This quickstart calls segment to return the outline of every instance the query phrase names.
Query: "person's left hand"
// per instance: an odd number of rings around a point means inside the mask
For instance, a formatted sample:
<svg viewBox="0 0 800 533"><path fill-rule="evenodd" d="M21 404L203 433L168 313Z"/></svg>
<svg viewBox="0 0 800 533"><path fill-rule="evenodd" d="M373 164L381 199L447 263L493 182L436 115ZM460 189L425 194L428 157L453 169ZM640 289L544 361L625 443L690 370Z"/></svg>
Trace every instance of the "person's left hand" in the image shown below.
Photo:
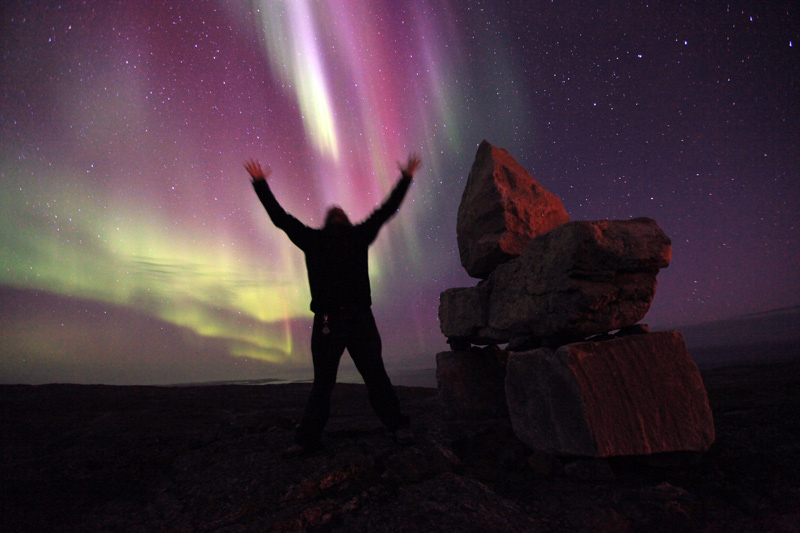
<svg viewBox="0 0 800 533"><path fill-rule="evenodd" d="M404 166L400 163L397 164L402 173L408 175L413 178L414 175L418 169L421 165L421 159L416 153L412 153L408 155L408 159Z"/></svg>

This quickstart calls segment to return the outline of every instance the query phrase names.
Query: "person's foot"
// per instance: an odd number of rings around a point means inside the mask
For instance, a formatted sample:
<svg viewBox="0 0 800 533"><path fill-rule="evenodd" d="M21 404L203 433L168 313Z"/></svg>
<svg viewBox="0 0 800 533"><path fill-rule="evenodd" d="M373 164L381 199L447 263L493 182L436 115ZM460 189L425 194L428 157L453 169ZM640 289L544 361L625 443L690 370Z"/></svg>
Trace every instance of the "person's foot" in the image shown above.
<svg viewBox="0 0 800 533"><path fill-rule="evenodd" d="M283 452L282 457L287 458L300 457L312 455L320 452L323 448L322 442L316 442L318 443L304 444L297 443L289 447Z"/></svg>
<svg viewBox="0 0 800 533"><path fill-rule="evenodd" d="M393 431L394 440L400 444L410 444L415 441L415 437L410 427L403 427Z"/></svg>

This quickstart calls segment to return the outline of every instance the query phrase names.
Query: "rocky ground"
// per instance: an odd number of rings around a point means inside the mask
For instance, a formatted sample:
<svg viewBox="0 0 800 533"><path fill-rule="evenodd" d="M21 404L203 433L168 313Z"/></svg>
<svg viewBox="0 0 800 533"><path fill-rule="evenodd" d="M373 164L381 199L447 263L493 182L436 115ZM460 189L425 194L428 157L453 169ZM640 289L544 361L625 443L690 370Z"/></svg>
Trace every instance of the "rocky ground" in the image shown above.
<svg viewBox="0 0 800 533"><path fill-rule="evenodd" d="M703 373L714 415L718 440L706 454L673 454L659 457L592 460L546 456L525 450L503 422L458 427L441 420L436 389L398 387L402 403L412 416L418 442L407 447L395 443L372 415L363 386L338 384L324 451L308 457L283 458L310 386L306 384L185 387L125 387L62 385L0 387L0 531L170 530L175 531L524 531L528 530L653 531L798 531L800 521L800 359L792 362L712 369Z"/></svg>

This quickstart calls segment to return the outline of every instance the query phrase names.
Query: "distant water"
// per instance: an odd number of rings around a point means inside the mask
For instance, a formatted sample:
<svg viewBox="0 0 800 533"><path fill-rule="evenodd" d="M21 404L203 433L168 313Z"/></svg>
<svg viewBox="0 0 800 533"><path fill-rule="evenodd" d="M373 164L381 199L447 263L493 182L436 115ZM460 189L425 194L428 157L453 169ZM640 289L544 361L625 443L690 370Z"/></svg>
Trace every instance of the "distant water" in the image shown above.
<svg viewBox="0 0 800 533"><path fill-rule="evenodd" d="M186 383L181 383L170 385L171 386L181 387L198 386L210 386L233 385L263 385L288 382L286 380L271 378L262 378L258 379L217 381Z"/></svg>
<svg viewBox="0 0 800 533"><path fill-rule="evenodd" d="M387 371L393 384L397 386L435 388L437 387L434 367L427 369L391 369ZM310 369L307 374L299 374L295 376L287 376L283 378L268 378L241 380L218 381L175 384L171 386L206 386L239 385L251 386L310 382L314 379ZM341 368L337 376L337 383L363 384L363 380L355 368L345 368Z"/></svg>
<svg viewBox="0 0 800 533"><path fill-rule="evenodd" d="M387 372L393 384L397 386L433 388L437 388L436 376L436 372L435 368L419 369L387 369ZM358 372L354 369L342 369L337 376L337 382L363 384L363 380Z"/></svg>

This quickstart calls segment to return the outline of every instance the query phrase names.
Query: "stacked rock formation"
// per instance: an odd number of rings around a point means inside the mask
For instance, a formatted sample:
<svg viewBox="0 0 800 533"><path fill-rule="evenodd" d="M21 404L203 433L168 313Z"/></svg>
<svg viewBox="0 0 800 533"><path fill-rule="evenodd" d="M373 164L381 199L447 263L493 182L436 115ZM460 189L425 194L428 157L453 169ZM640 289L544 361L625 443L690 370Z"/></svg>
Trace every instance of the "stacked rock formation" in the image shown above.
<svg viewBox="0 0 800 533"><path fill-rule="evenodd" d="M440 296L439 323L453 351L437 354L437 379L445 413L456 419L510 416L515 435L532 449L566 455L607 456L708 449L714 439L714 428L705 388L680 332L649 333L649 327L640 324L655 297L657 271L670 265L671 241L651 218L571 222L559 198L544 189L505 151L483 141L478 149L458 211L457 232L461 263L470 275L482 280L474 287L448 289ZM504 351L495 345L509 343Z"/></svg>

